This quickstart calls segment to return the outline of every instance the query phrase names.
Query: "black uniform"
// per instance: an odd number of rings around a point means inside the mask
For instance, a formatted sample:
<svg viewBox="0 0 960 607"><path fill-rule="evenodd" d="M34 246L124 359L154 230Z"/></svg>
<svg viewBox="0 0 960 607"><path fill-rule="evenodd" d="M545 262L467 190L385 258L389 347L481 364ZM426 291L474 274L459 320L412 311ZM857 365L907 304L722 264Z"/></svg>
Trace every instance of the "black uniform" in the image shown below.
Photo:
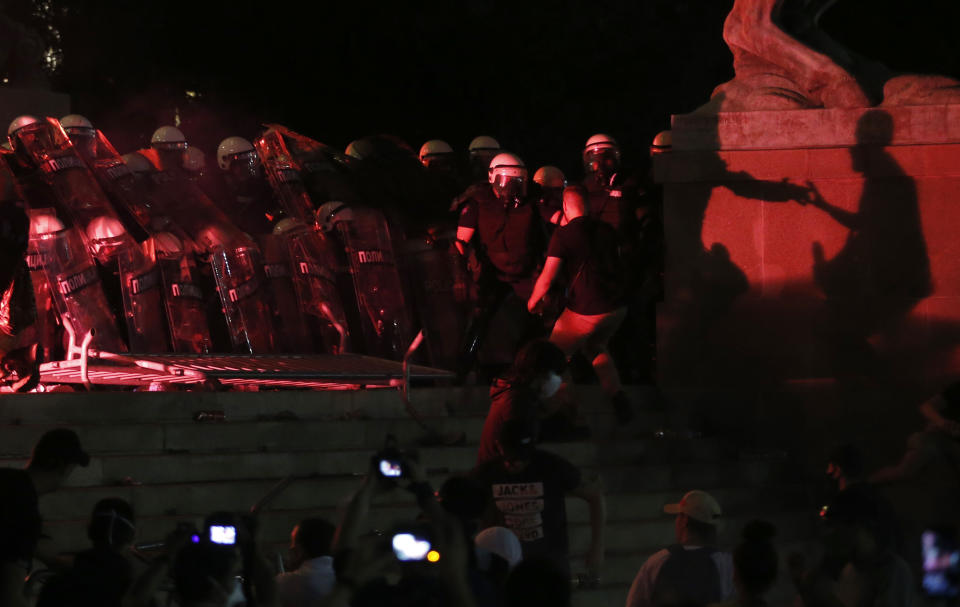
<svg viewBox="0 0 960 607"><path fill-rule="evenodd" d="M537 324L526 312L526 302L531 295L537 272L543 258L546 242L546 233L538 207L533 200L516 206L506 205L496 197L489 185L472 187L469 191L473 194L460 206L458 226L475 230L472 240L473 250L470 263L477 290L477 303L462 350L458 372L462 379L473 365L482 340L491 321L505 299L514 294L520 302L519 308L524 316L517 346L537 332Z"/></svg>

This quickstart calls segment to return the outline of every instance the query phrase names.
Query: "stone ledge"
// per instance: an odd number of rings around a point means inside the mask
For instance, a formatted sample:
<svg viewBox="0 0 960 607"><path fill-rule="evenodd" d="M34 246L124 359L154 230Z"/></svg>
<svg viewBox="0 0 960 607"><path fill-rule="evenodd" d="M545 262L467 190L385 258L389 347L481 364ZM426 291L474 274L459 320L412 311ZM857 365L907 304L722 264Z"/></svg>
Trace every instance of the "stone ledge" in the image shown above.
<svg viewBox="0 0 960 607"><path fill-rule="evenodd" d="M960 143L960 105L930 105L881 108L806 110L739 112L710 115L688 114L672 116L673 146L674 151L707 150L750 150L843 147L855 145L857 122L865 113L882 112L892 117L894 129L892 145ZM870 140L861 143L878 143Z"/></svg>

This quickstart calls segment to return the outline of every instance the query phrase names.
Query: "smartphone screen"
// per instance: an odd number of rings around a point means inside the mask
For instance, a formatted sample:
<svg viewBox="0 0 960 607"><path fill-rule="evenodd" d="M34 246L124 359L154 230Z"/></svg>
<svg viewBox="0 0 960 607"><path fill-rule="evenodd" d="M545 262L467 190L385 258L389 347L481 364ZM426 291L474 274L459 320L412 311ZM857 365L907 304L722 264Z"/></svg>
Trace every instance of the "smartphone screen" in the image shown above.
<svg viewBox="0 0 960 607"><path fill-rule="evenodd" d="M402 474L401 462L398 460L384 459L380 460L379 469L382 476L389 478L399 478Z"/></svg>
<svg viewBox="0 0 960 607"><path fill-rule="evenodd" d="M397 559L403 561L418 561L426 559L428 554L431 550L431 545L429 541L421 538L417 538L414 534L408 533L396 533L392 539L392 546Z"/></svg>
<svg viewBox="0 0 960 607"><path fill-rule="evenodd" d="M211 525L209 529L209 539L211 543L226 545L232 545L236 543L236 528L232 526Z"/></svg>
<svg viewBox="0 0 960 607"><path fill-rule="evenodd" d="M955 534L933 529L927 529L921 536L922 547L923 571L922 588L927 595L934 598L955 598L960 597L960 547Z"/></svg>

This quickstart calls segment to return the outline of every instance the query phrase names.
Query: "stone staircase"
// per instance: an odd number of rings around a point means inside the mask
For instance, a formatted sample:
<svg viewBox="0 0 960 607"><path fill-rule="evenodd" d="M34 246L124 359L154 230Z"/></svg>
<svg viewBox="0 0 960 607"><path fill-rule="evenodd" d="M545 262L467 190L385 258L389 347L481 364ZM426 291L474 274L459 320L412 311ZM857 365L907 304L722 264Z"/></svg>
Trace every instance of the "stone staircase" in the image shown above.
<svg viewBox="0 0 960 607"><path fill-rule="evenodd" d="M47 429L63 425L75 429L93 458L89 467L77 470L66 488L40 499L48 531L63 552L86 547L85 523L95 501L112 495L131 501L138 515L138 542L161 541L179 520L196 521L215 510L246 511L287 474L296 478L261 515L261 538L271 552L284 553L290 530L302 517L320 515L334 521L389 432L403 445L413 445L424 433L406 413L395 389L350 392L100 393L13 395L0 398L0 466L23 466L36 439ZM684 491L694 488L711 490L729 515L721 543L734 545L744 522L759 515L779 525L779 542L787 551L809 537L813 523L803 486L785 480L783 459L745 458L732 444L717 438L654 438L651 430L680 422L660 413L642 412L628 428L620 427L596 387L583 386L575 393L594 435L590 441L543 445L579 466L600 473L608 492L607 556L601 589L576 591L575 605L623 605L631 581L647 555L673 541L673 519L662 514L662 504L679 500ZM485 389L430 388L413 390L414 404L441 433L465 433L465 446L418 448L420 460L436 487L450 474L471 469L487 404ZM572 572L580 572L590 533L586 503L572 498L568 502ZM371 514L371 525L383 529L416 516L416 506L407 494L396 492L379 500ZM198 411L223 411L224 421L192 421ZM792 596L784 578L773 599L786 605ZM649 396L640 389L632 389L636 403Z"/></svg>

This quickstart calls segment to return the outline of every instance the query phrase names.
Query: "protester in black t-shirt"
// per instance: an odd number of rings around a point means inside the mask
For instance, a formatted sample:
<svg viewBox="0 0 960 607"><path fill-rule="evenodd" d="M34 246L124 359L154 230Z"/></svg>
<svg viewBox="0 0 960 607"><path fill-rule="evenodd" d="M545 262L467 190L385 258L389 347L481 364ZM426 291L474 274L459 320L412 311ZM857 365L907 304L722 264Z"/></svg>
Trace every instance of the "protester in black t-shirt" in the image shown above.
<svg viewBox="0 0 960 607"><path fill-rule="evenodd" d="M610 339L624 321L626 310L623 283L624 273L619 255L616 233L610 225L586 215L586 190L581 186L569 186L564 190L563 201L564 219L554 233L548 248L546 262L528 301L528 309L532 312L538 309L553 283L562 271L566 274L568 289L567 305L553 327L550 340L563 350L568 357L580 350L591 362L604 391L612 400L619 420L626 423L633 417L629 400L623 391L615 364L607 347Z"/></svg>
<svg viewBox="0 0 960 607"><path fill-rule="evenodd" d="M960 476L960 381L951 384L938 394L920 406L920 412L927 421L927 425L923 431L912 434L907 440L907 450L899 464L876 471L870 478L873 483L893 482L913 478L940 454L945 456Z"/></svg>
<svg viewBox="0 0 960 607"><path fill-rule="evenodd" d="M25 470L0 469L0 605L17 607L26 604L23 592L23 581L31 566L41 535L41 519L38 508L38 496L58 489L77 465L84 466L89 465L89 456L81 447L78 437L71 429L59 428L45 433L35 445L31 458Z"/></svg>
<svg viewBox="0 0 960 607"><path fill-rule="evenodd" d="M585 481L579 469L563 458L534 447L535 426L526 420L512 419L504 423L497 442L499 457L477 466L471 474L489 490L488 511L485 522L489 525L503 526L512 530L522 542L524 559L531 557L545 557L553 560L563 571L568 571L569 542L566 523L565 496L570 495L582 498L590 504L591 544L586 556L586 566L590 575L597 579L603 560L604 550L603 535L606 513L602 486L599 480Z"/></svg>

